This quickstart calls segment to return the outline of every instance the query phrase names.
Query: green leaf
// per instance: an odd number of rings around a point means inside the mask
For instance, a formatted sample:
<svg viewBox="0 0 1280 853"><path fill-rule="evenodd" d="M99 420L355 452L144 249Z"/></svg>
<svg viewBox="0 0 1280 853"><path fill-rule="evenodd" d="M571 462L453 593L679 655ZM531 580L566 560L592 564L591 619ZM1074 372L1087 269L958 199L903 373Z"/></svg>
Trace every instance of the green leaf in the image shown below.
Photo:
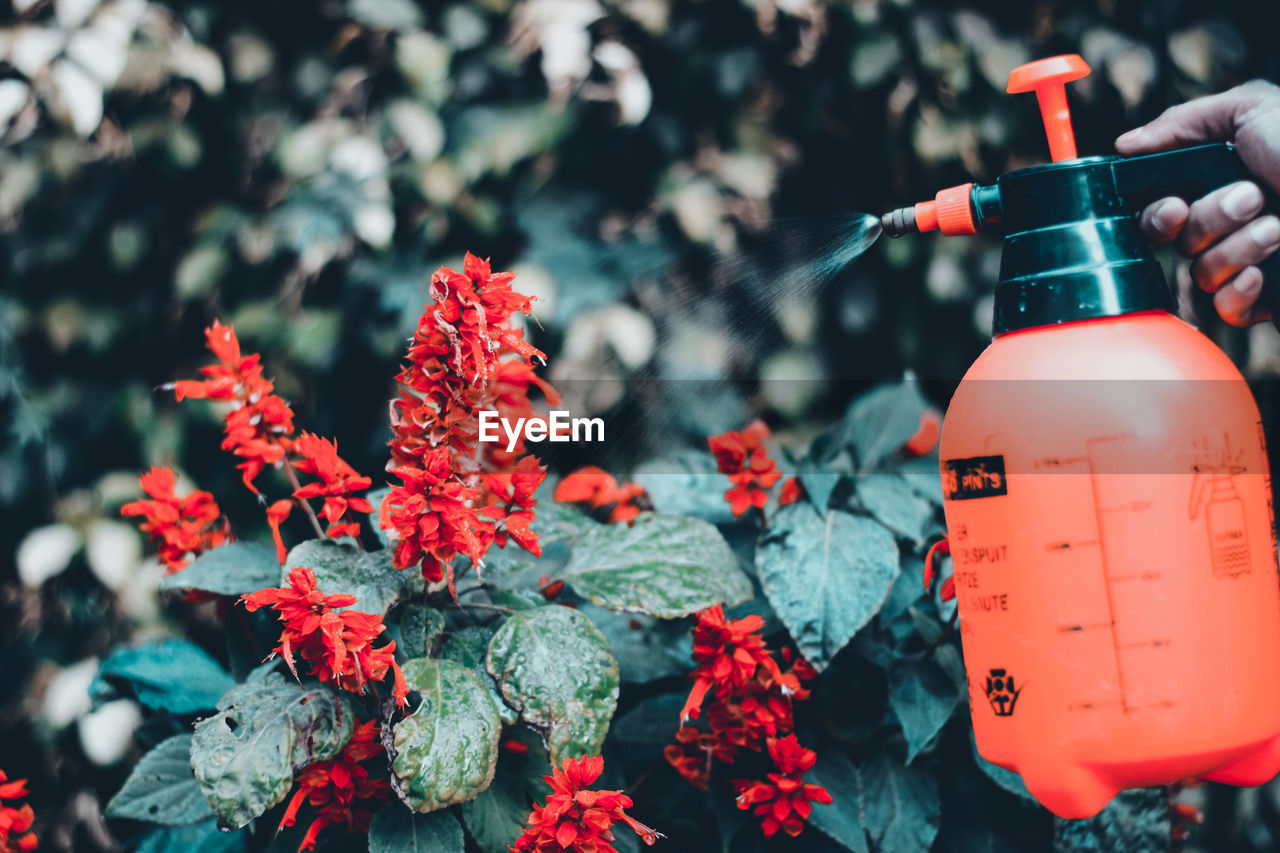
<svg viewBox="0 0 1280 853"><path fill-rule="evenodd" d="M873 520L834 510L824 516L804 502L779 509L757 552L757 570L765 595L808 661L820 671L874 615L885 600L899 570L899 551L893 535Z"/></svg>
<svg viewBox="0 0 1280 853"><path fill-rule="evenodd" d="M902 726L908 745L907 763L911 762L918 753L931 743L949 719L961 697L956 685L937 663L930 658L904 661L889 670L889 702Z"/></svg>
<svg viewBox="0 0 1280 853"><path fill-rule="evenodd" d="M544 796L547 790L540 778L512 771L505 765L488 789L474 799L462 804L461 812L468 831L484 853L508 853L510 845L522 834L525 822L531 811L531 804Z"/></svg>
<svg viewBox="0 0 1280 853"><path fill-rule="evenodd" d="M864 507L885 526L900 536L916 543L922 543L935 519L935 507L918 495L905 478L898 474L873 474L857 478L857 493Z"/></svg>
<svg viewBox="0 0 1280 853"><path fill-rule="evenodd" d="M587 616L573 609L555 605L514 613L495 634L489 646L487 670L497 679L504 700L519 710L524 721L542 733L549 750L552 763L559 766L565 758L599 754L617 703L619 688L618 667L605 638Z"/></svg>
<svg viewBox="0 0 1280 853"><path fill-rule="evenodd" d="M445 618L442 612L434 608L415 602L403 607L400 618L398 650L408 657L432 657L440 644L445 625Z"/></svg>
<svg viewBox="0 0 1280 853"><path fill-rule="evenodd" d="M465 843L462 827L451 812L440 812L424 814L411 811L400 802L392 802L382 807L373 817L368 836L368 853L464 853Z"/></svg>
<svg viewBox="0 0 1280 853"><path fill-rule="evenodd" d="M182 590L202 591L221 595L238 596L278 585L280 576L280 565L272 546L260 543L236 541L215 548L199 556L181 571L163 578L158 586L161 591Z"/></svg>
<svg viewBox="0 0 1280 853"><path fill-rule="evenodd" d="M148 752L132 770L120 791L111 799L106 808L106 816L113 818L126 818L169 826L193 824L213 818L213 813L194 776L191 763L191 734L179 734L165 740Z"/></svg>
<svg viewBox="0 0 1280 853"><path fill-rule="evenodd" d="M807 823L815 827L854 853L869 853L864 830L860 817L860 799L857 770L845 756L831 748L819 752L818 762L806 774L806 782L822 785L833 798L832 804L815 804Z"/></svg>
<svg viewBox="0 0 1280 853"><path fill-rule="evenodd" d="M392 782L402 800L416 811L426 813L471 799L488 787L495 772L501 727L498 711L490 694L475 672L455 661L415 658L402 666L406 682L422 696L419 706L395 726L393 734Z"/></svg>
<svg viewBox="0 0 1280 853"><path fill-rule="evenodd" d="M845 418L848 441L857 454L858 469L863 472L876 468L881 462L894 455L919 429L922 415L927 406L914 376L909 373L902 382L876 388L856 399L851 405Z"/></svg>
<svg viewBox="0 0 1280 853"><path fill-rule="evenodd" d="M236 683L201 647L183 639L164 639L114 651L103 663L90 689L91 696L98 702L131 695L147 707L180 715L192 714L214 708L219 698Z"/></svg>
<svg viewBox="0 0 1280 853"><path fill-rule="evenodd" d="M1171 824L1167 793L1164 788L1155 787L1121 791L1101 812L1088 820L1069 820L1054 818L1054 850L1063 853L1103 853L1122 849L1126 853L1163 853L1169 849Z"/></svg>
<svg viewBox="0 0 1280 853"><path fill-rule="evenodd" d="M614 738L630 743L663 745L673 742L676 731L680 724L680 715L685 699L683 694L663 694L645 698L623 715L613 724L611 732Z"/></svg>
<svg viewBox="0 0 1280 853"><path fill-rule="evenodd" d="M665 677L686 675L692 668L692 634L687 623L679 620L661 620L644 614L620 613L585 603L578 610L588 616L606 638L612 653L618 662L622 683L644 683Z"/></svg>
<svg viewBox="0 0 1280 853"><path fill-rule="evenodd" d="M924 771L904 766L888 755L883 753L857 768L860 816L873 844L873 849L898 853L924 853L929 850L937 834L940 821L940 803L936 780Z"/></svg>
<svg viewBox="0 0 1280 853"><path fill-rule="evenodd" d="M801 467L797 475L804 488L805 493L810 503L819 511L823 511L828 508L832 494L838 486L843 475L839 472L822 467L814 463L806 462Z"/></svg>
<svg viewBox="0 0 1280 853"><path fill-rule="evenodd" d="M576 592L599 606L622 611L646 613L664 618L679 618L722 602L731 606L751 598L752 590L749 578L740 570L736 556L713 524L689 517L644 514L632 524L603 525L590 529L574 546L572 556L562 576Z"/></svg>
<svg viewBox="0 0 1280 853"><path fill-rule="evenodd" d="M283 800L292 786L295 773L313 761L326 760L337 754L350 738L354 724L354 712L346 701L338 698L328 687L316 684L304 686L265 666L255 671L245 683L232 689L217 703L218 713L196 724L192 741L191 759L200 787L223 827L239 828Z"/></svg>
<svg viewBox="0 0 1280 853"><path fill-rule="evenodd" d="M970 744L975 763L979 769L1000 787L1009 792L1030 802L1036 801L1019 774L991 762L982 757L978 750L972 728L970 728Z"/></svg>
<svg viewBox="0 0 1280 853"><path fill-rule="evenodd" d="M538 502L536 517L530 527L539 538L540 544L544 546L553 542L573 541L579 539L589 531L602 525L573 505L559 502L547 495ZM526 556L532 558L528 552L524 552Z"/></svg>
<svg viewBox="0 0 1280 853"><path fill-rule="evenodd" d="M278 573L275 583L284 584L291 570L300 567L311 569L315 574L318 587L327 595L342 593L355 595L357 600L351 609L384 616L392 604L409 593L413 577L417 574L413 569L398 571L392 565L393 552L388 549L375 552L366 552L352 544L330 540L313 539L301 543L289 551L285 564Z"/></svg>
<svg viewBox="0 0 1280 853"><path fill-rule="evenodd" d="M731 485L726 477L718 470L715 459L707 450L683 451L662 459L646 461L635 469L633 479L647 491L655 507L663 514L698 517L712 523L731 523L734 517L724 495Z"/></svg>
<svg viewBox="0 0 1280 853"><path fill-rule="evenodd" d="M487 668L488 646L495 632L492 628L481 626L469 626L453 633L444 647L442 654L443 659L454 661L475 672L492 697L504 724L514 724L518 719L518 713L505 702Z"/></svg>
<svg viewBox="0 0 1280 853"><path fill-rule="evenodd" d="M245 850L248 834L244 829L227 832L220 830L215 820L210 819L194 825L164 828L146 835L137 848L137 853L191 853L195 851L202 853L238 853Z"/></svg>

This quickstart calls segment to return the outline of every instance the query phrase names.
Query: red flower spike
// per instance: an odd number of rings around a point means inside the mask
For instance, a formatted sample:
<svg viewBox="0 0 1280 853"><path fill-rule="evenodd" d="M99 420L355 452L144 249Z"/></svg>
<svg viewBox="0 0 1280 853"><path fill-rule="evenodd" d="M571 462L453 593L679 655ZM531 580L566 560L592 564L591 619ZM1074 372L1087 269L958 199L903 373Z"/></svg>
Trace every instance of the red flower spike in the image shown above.
<svg viewBox="0 0 1280 853"><path fill-rule="evenodd" d="M734 779L733 784L739 792L737 803L739 809L754 809L754 813L762 819L762 829L765 837L771 837L781 830L792 836L798 836L804 829L804 821L811 815L813 803L830 804L833 798L822 786L803 782L803 774L813 767L817 757L814 751L802 748L793 734L781 739L770 738L767 742L768 752L779 772L767 774L768 782Z"/></svg>
<svg viewBox="0 0 1280 853"><path fill-rule="evenodd" d="M17 853L17 851L35 851L38 847L37 835L29 830L34 821L34 812L29 804L5 804L5 800L17 800L28 796L25 779L9 780L4 771L0 769L0 853Z"/></svg>
<svg viewBox="0 0 1280 853"><path fill-rule="evenodd" d="M642 510L651 508L649 497L643 487L635 483L618 484L615 478L598 467L588 466L573 472L560 481L553 496L557 501L579 505L586 511L613 523L633 520Z"/></svg>
<svg viewBox="0 0 1280 853"><path fill-rule="evenodd" d="M514 542L534 554L540 551L532 529L534 494L546 474L536 458L524 455L522 442L509 452L503 442L479 442L478 424L481 411L495 411L503 418L534 417L528 389L536 385L553 405L560 400L552 388L533 374L533 360L545 361L545 355L525 342L510 320L515 313L531 313L531 299L511 290L511 273L493 273L488 262L468 253L461 273L443 266L430 279L433 302L422 315L398 380L401 392L392 405L391 459L386 469L396 481L382 505L380 522L391 538L395 568L419 567L428 582L452 581L452 561L461 554L479 566L488 547Z"/></svg>
<svg viewBox="0 0 1280 853"><path fill-rule="evenodd" d="M294 491L293 496L303 501L315 497L323 497L325 502L319 515L327 520L331 525L326 532L331 538L346 535L359 536L359 523L355 521L344 521L348 509L360 513L372 513L373 507L365 497L355 495L366 490L371 486L371 478L362 476L337 455L336 442L305 432L293 443L292 450L303 458L295 464L297 472L317 477L319 482L304 485Z"/></svg>
<svg viewBox="0 0 1280 853"><path fill-rule="evenodd" d="M169 385L177 399L206 399L231 403L231 408L226 417L225 434L222 446L244 460L238 465L245 486L257 494L253 481L263 469L282 464L289 449L294 428L292 410L282 399L274 395L274 384L263 377L259 354L243 356L233 328L216 322L205 331L207 346L220 363L201 368L204 380L182 380Z"/></svg>
<svg viewBox="0 0 1280 853"><path fill-rule="evenodd" d="M305 801L318 813L299 845L298 851L314 849L319 832L329 825L345 825L350 832L367 833L374 812L391 794L390 782L383 776L375 776L362 764L383 753L376 720L357 724L349 742L335 758L314 763L306 767L296 779L296 787L280 823L281 828L294 826L298 812Z"/></svg>
<svg viewBox="0 0 1280 853"><path fill-rule="evenodd" d="M757 616L735 621L726 620L720 607L698 613L694 640L695 684L684 706L682 719L702 718L703 728L682 724L676 735L676 743L665 748L664 758L695 787L706 788L714 761L732 763L741 749L762 752L768 739L788 735L794 727L793 704L810 696L802 683L816 677L816 670L786 647L779 653L787 668L783 670L771 657L758 633L763 623Z"/></svg>
<svg viewBox="0 0 1280 853"><path fill-rule="evenodd" d="M317 586L314 572L305 568L295 568L289 574L288 585L280 588L268 588L240 597L250 613L262 607L274 607L284 627L273 654L280 654L296 677L295 654L313 665L312 674L321 682L332 682L350 692L363 694L368 681L384 681L389 670L393 675L392 695L401 708L407 704L408 687L394 658L395 641L375 649L371 643L385 630L380 616L348 609L358 599L350 594L325 595Z"/></svg>
<svg viewBox="0 0 1280 853"><path fill-rule="evenodd" d="M536 805L526 820L526 829L510 849L519 853L526 851L533 853L618 853L612 845L614 823L621 822L637 834L649 846L663 835L626 814L625 809L633 807L632 800L617 790L587 790L603 772L603 757L584 757L580 759L566 758L562 768L553 768L553 775L543 777L553 790L543 805Z"/></svg>
<svg viewBox="0 0 1280 853"><path fill-rule="evenodd" d="M189 561L187 557L194 557L231 539L229 529L213 496L205 491L193 491L181 499L174 493L176 477L170 468L153 468L140 478L140 486L152 500L139 500L125 504L121 509L122 517L144 516L140 528L151 535L152 541L159 541L158 555L165 564L167 575L183 570Z"/></svg>
<svg viewBox="0 0 1280 853"><path fill-rule="evenodd" d="M748 682L755 678L757 669L762 667L766 676L776 682L782 682L782 673L766 649L763 638L757 633L763 626L762 618L753 614L736 621L727 620L720 604L698 613L694 633L693 658L697 665L690 675L697 680L681 712L681 719L698 718L703 698L712 689L718 699L723 699L745 688Z"/></svg>
<svg viewBox="0 0 1280 853"><path fill-rule="evenodd" d="M733 484L724 496L735 516L741 516L751 507L764 508L768 499L768 492L782 476L763 444L770 432L763 421L757 419L740 431L732 431L708 438L708 444L717 461L718 469L729 477Z"/></svg>

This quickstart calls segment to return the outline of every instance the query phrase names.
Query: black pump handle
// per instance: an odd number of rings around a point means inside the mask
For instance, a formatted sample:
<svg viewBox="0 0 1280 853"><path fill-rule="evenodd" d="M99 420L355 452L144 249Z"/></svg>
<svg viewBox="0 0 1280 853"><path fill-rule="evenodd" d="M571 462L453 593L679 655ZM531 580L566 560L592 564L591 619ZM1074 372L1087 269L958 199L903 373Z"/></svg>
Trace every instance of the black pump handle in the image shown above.
<svg viewBox="0 0 1280 853"><path fill-rule="evenodd" d="M1238 181L1247 180L1257 183L1265 194L1264 212L1280 213L1280 199L1248 171L1234 146L1229 143L1216 143L1172 151L1115 160L1113 166L1115 185L1125 207L1136 212L1157 199L1172 196L1183 198L1189 203L1221 187ZM1280 327L1280 252L1275 252L1258 265L1263 275L1263 287L1260 300Z"/></svg>

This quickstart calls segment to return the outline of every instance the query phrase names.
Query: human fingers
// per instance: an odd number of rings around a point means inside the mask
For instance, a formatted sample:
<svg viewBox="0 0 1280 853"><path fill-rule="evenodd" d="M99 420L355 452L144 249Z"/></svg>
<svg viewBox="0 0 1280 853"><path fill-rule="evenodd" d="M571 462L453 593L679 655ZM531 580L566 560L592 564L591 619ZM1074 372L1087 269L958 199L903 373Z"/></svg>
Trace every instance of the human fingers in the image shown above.
<svg viewBox="0 0 1280 853"><path fill-rule="evenodd" d="M1191 204L1188 218L1177 239L1177 248L1185 257L1195 257L1228 234L1233 233L1258 215L1264 203L1264 197L1259 187L1251 181L1240 181L1218 189Z"/></svg>
<svg viewBox="0 0 1280 853"><path fill-rule="evenodd" d="M1129 131L1117 138L1115 145L1118 152L1125 156L1163 151L1202 143L1232 140L1240 118L1256 105L1263 93L1258 86L1242 85L1224 92L1195 99L1169 108L1148 124Z"/></svg>
<svg viewBox="0 0 1280 853"><path fill-rule="evenodd" d="M1189 208L1185 201L1175 196L1154 202L1146 207L1139 218L1140 229L1148 241L1156 245L1162 245L1170 242L1176 238L1186 223L1189 215Z"/></svg>

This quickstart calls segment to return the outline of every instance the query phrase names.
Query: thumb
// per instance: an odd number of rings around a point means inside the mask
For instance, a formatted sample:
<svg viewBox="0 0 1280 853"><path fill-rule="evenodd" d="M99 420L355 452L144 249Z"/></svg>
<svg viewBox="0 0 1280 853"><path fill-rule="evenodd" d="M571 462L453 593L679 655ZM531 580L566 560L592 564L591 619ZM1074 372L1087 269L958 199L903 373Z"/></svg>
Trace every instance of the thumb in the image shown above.
<svg viewBox="0 0 1280 853"><path fill-rule="evenodd" d="M1152 122L1121 135L1115 142L1117 151L1125 156L1156 152L1203 143L1233 141L1240 119L1259 102L1260 94L1257 88L1243 85L1219 94L1203 97L1169 108Z"/></svg>

